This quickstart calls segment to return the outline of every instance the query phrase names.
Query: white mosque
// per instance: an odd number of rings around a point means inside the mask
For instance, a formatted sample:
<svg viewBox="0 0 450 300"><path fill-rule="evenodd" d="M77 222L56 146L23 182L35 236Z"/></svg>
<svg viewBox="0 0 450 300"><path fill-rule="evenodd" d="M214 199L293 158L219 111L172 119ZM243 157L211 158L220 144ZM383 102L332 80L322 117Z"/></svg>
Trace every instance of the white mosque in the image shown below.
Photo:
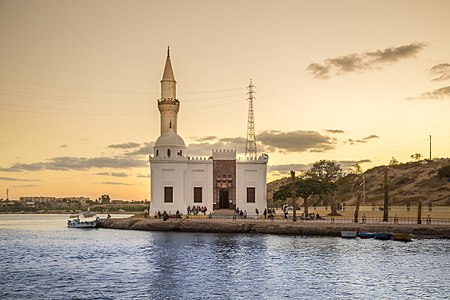
<svg viewBox="0 0 450 300"><path fill-rule="evenodd" d="M208 212L220 210L246 210L250 216L254 214L256 207L261 213L267 207L266 190L266 184L268 156L264 154L258 157L254 146L254 155L241 159L237 159L235 149L221 149L213 150L210 157L196 157L188 156L189 150L186 146L182 137L177 134L177 115L180 108L180 102L176 96L176 83L168 50L161 86L161 99L156 101L160 112L160 135L154 146L154 153L150 157L151 186L150 205L150 214L164 211L174 214L177 210L186 215L188 206L195 206L206 207Z"/></svg>

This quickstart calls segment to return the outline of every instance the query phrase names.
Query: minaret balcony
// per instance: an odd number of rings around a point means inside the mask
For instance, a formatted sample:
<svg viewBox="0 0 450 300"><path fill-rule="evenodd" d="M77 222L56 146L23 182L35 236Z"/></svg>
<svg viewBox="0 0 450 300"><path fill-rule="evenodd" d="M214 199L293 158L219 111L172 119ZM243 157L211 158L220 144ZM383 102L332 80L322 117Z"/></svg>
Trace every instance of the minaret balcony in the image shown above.
<svg viewBox="0 0 450 300"><path fill-rule="evenodd" d="M179 106L179 102L180 103L178 99L168 98L164 98L162 99L158 99L158 104L170 104Z"/></svg>

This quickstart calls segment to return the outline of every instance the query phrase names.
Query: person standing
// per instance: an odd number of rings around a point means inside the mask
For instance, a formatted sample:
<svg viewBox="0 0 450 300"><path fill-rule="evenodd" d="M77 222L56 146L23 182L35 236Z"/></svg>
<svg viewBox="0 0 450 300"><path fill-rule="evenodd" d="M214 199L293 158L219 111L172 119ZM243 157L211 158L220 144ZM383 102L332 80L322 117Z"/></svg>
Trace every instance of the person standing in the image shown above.
<svg viewBox="0 0 450 300"><path fill-rule="evenodd" d="M256 214L255 219L257 219L259 218L259 212L258 208L255 208L255 216Z"/></svg>

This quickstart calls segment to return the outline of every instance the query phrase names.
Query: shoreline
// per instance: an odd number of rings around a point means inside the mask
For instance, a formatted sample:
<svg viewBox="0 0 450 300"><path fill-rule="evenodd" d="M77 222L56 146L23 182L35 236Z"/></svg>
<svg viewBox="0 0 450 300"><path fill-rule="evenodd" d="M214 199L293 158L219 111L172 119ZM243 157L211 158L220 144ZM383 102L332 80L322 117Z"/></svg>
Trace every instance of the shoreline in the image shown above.
<svg viewBox="0 0 450 300"><path fill-rule="evenodd" d="M369 224L353 223L325 223L310 221L288 222L257 220L248 219L244 220L192 219L170 219L168 220L133 217L128 218L120 218L102 219L99 228L130 230L155 231L191 232L216 233L242 233L265 234L291 235L308 236L328 236L333 237L341 235L341 231L373 232L409 233L418 238L450 238L450 225L408 224L393 224L373 223Z"/></svg>

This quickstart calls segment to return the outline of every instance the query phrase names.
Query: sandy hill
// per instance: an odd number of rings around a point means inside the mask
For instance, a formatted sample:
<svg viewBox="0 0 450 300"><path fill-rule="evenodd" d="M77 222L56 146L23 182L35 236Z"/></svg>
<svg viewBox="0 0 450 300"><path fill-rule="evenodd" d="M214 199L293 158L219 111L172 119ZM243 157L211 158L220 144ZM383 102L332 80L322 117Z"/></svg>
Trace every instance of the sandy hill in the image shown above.
<svg viewBox="0 0 450 300"><path fill-rule="evenodd" d="M390 166L388 170L389 200L392 205L403 205L408 203L415 204L421 201L424 205L431 202L434 205L450 205L450 183L447 178L439 178L437 170L450 163L450 159L437 159L431 162L421 161ZM383 192L381 185L384 181L384 171L387 166L378 166L364 172L365 182L366 205L370 205L374 204L379 205L383 205ZM354 205L356 201L357 195L363 193L362 174L349 174L338 181L338 191L336 197L336 201L350 205ZM289 178L288 177L268 183L267 190L268 203L271 204L273 192L277 190L280 186L288 182Z"/></svg>

